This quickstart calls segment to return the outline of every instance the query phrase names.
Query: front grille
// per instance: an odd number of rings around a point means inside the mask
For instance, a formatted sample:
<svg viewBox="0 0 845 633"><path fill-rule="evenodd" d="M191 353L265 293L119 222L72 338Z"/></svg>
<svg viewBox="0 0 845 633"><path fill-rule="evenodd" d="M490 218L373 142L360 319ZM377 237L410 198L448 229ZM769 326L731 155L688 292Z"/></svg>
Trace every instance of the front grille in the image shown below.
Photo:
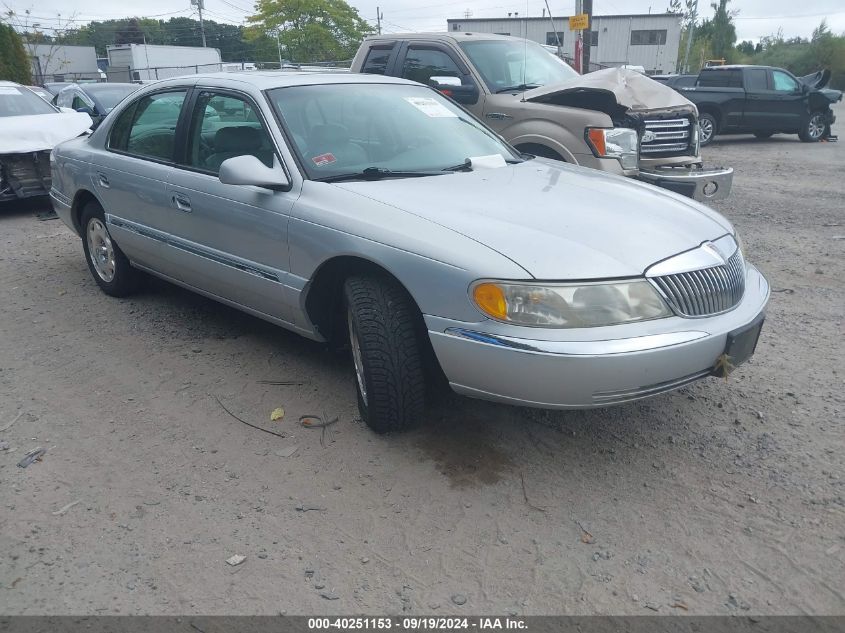
<svg viewBox="0 0 845 633"><path fill-rule="evenodd" d="M677 154L682 155L688 153L691 138L692 124L688 118L645 120L645 136L655 135L653 140L641 142L640 150L642 155L666 155Z"/></svg>
<svg viewBox="0 0 845 633"><path fill-rule="evenodd" d="M45 195L49 192L51 185L51 171L49 159L50 151L42 151L23 154L9 154L0 156L0 173L2 173L2 187L3 193L14 193L20 198L38 195Z"/></svg>
<svg viewBox="0 0 845 633"><path fill-rule="evenodd" d="M744 295L745 267L741 252L738 248L735 253L729 258L726 264L687 272L655 277L651 279L658 287L675 312L683 316L695 317L714 315L731 309L737 305Z"/></svg>

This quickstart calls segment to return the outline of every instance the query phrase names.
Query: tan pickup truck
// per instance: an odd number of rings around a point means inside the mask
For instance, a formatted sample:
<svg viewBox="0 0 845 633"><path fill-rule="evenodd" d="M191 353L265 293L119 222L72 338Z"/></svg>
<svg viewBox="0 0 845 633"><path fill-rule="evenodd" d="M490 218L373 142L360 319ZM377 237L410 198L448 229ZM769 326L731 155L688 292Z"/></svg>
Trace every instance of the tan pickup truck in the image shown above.
<svg viewBox="0 0 845 633"><path fill-rule="evenodd" d="M582 76L539 44L516 38L489 34L457 32L429 34L391 34L365 38L352 63L351 71L404 77L432 86L464 106L521 151L643 180L699 200L714 200L727 197L731 189L733 170L729 168L703 168L700 153L698 115L695 105L674 90L630 69L610 68Z"/></svg>

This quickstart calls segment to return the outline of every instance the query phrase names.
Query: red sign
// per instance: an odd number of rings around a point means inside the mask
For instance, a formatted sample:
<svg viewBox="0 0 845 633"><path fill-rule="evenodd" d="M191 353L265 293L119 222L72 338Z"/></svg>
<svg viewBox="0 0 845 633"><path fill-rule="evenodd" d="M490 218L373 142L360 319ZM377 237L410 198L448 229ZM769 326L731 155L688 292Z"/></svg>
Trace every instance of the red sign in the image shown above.
<svg viewBox="0 0 845 633"><path fill-rule="evenodd" d="M574 64L576 72L582 73L582 64L583 42L580 34L576 41L575 46L575 53Z"/></svg>

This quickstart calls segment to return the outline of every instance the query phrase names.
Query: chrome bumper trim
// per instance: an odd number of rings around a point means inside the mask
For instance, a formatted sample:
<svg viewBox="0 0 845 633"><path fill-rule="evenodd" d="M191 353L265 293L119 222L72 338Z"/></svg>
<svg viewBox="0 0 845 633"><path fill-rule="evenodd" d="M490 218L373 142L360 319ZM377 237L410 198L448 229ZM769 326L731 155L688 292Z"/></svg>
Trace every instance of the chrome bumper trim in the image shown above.
<svg viewBox="0 0 845 633"><path fill-rule="evenodd" d="M723 199L728 197L732 188L733 168L709 168L666 167L650 169L640 169L639 178L648 183L680 193L699 201L711 201Z"/></svg>

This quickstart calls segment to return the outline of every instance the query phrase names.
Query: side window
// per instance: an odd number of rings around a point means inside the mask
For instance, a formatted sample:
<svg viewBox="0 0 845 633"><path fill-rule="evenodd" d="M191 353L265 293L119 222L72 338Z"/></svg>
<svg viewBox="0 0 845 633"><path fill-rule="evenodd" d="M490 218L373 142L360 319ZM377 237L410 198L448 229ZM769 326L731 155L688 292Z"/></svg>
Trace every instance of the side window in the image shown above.
<svg viewBox="0 0 845 633"><path fill-rule="evenodd" d="M363 64L362 73L369 74L378 74L382 75L386 74L388 64L393 48L392 46L389 48L371 48L368 52Z"/></svg>
<svg viewBox="0 0 845 633"><path fill-rule="evenodd" d="M274 153L273 144L257 113L247 99L228 94L203 91L197 99L191 119L191 128L188 142L187 165L203 170L217 173L223 161L237 156L248 155L254 156L267 166L272 168Z"/></svg>
<svg viewBox="0 0 845 633"><path fill-rule="evenodd" d="M763 69L750 68L745 70L745 81L747 90L756 92L768 90L767 79L767 71Z"/></svg>
<svg viewBox="0 0 845 633"><path fill-rule="evenodd" d="M69 91L65 92L63 91L56 96L54 100L55 104L60 107L71 107L71 92Z"/></svg>
<svg viewBox="0 0 845 633"><path fill-rule="evenodd" d="M82 99L78 94L75 94L70 107L76 110L81 108L85 108L90 107Z"/></svg>
<svg viewBox="0 0 845 633"><path fill-rule="evenodd" d="M782 71L774 70L772 72L774 87L774 91L789 92L794 92L799 90L798 83L791 77Z"/></svg>
<svg viewBox="0 0 845 633"><path fill-rule="evenodd" d="M181 109L187 91L178 91L153 94L140 99L123 113L113 128L110 143L110 148L119 149L138 156L170 161L174 159L175 139L175 132Z"/></svg>
<svg viewBox="0 0 845 633"><path fill-rule="evenodd" d="M431 76L440 76L461 77L462 73L449 55L439 50L409 47L403 66L402 77L428 85Z"/></svg>

